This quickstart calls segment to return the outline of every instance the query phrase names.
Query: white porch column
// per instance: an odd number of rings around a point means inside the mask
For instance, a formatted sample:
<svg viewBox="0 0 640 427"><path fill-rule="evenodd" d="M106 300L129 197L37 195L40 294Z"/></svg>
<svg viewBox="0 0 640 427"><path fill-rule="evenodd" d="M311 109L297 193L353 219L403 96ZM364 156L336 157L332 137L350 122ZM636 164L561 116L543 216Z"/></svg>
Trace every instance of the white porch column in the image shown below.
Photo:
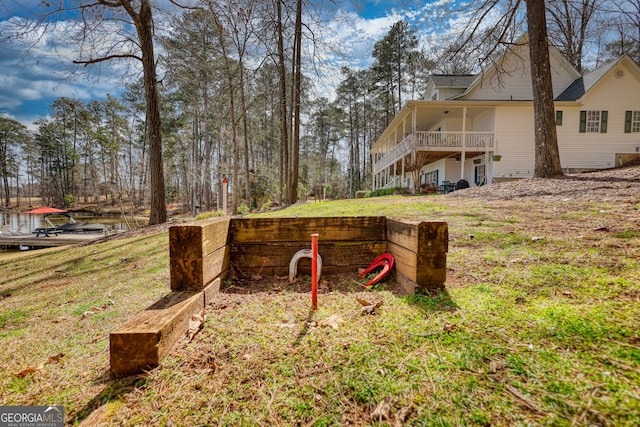
<svg viewBox="0 0 640 427"><path fill-rule="evenodd" d="M405 158L403 155L402 159L401 176L402 176L401 185L403 187L405 187L406 178L405 175Z"/></svg>
<svg viewBox="0 0 640 427"><path fill-rule="evenodd" d="M463 141L462 142L461 165L461 179L464 179L464 168L466 153L466 121L467 107L465 106L463 107L462 128L462 137Z"/></svg>
<svg viewBox="0 0 640 427"><path fill-rule="evenodd" d="M489 151L488 140L489 139L485 138L484 149L484 158L485 170L484 183L485 185L493 183L493 161L490 155Z"/></svg>
<svg viewBox="0 0 640 427"><path fill-rule="evenodd" d="M393 172L393 177L394 183L397 178L397 162L394 161Z"/></svg>
<svg viewBox="0 0 640 427"><path fill-rule="evenodd" d="M412 128L411 130L414 135L417 130L416 125L417 111L417 107L412 107Z"/></svg>
<svg viewBox="0 0 640 427"><path fill-rule="evenodd" d="M487 155L488 160L487 165L486 175L485 182L487 184L491 184L493 183L494 173L494 162L491 155Z"/></svg>

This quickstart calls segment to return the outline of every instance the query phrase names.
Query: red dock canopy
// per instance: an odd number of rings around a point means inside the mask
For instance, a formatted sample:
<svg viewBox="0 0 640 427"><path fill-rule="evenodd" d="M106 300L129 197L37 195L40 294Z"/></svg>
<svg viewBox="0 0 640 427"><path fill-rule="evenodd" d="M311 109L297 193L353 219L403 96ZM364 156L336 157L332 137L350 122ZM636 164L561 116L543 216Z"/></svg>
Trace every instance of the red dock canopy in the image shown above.
<svg viewBox="0 0 640 427"><path fill-rule="evenodd" d="M52 214L63 213L67 213L68 211L61 209L55 208L48 206L42 206L42 207L31 210L26 212L26 213L31 214Z"/></svg>

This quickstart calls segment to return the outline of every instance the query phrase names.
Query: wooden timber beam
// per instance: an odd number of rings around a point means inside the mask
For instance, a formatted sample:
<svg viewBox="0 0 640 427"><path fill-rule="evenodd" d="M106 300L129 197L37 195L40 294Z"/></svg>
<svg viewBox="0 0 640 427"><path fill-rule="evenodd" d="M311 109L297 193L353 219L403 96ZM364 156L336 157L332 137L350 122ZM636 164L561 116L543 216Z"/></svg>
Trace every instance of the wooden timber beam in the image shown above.
<svg viewBox="0 0 640 427"><path fill-rule="evenodd" d="M444 222L426 222L388 218L387 225L388 251L395 257L395 268L396 280L407 293L414 293L416 289L429 292L443 290L446 279L446 254L448 250L448 225Z"/></svg>

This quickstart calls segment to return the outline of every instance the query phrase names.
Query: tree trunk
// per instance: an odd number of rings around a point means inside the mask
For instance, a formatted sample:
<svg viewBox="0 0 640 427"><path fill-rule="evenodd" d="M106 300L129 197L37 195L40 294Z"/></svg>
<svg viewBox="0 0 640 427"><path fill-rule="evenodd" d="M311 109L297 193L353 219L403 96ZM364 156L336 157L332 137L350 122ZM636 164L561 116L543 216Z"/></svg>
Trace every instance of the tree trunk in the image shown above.
<svg viewBox="0 0 640 427"><path fill-rule="evenodd" d="M278 193L279 203L282 204L282 188L288 189L288 179L283 179L289 176L289 162L287 106L286 83L286 72L284 52L284 40L282 20L282 7L281 0L276 0L277 16L276 30L277 34L278 54L279 97L280 117L280 140L281 144L280 151L280 183Z"/></svg>
<svg viewBox="0 0 640 427"><path fill-rule="evenodd" d="M300 147L300 130L301 126L300 122L301 106L301 50L302 28L302 0L297 0L295 30L294 64L293 83L293 95L292 99L293 107L293 131L292 146L291 165L288 196L288 200L290 204L296 203L298 196L299 155Z"/></svg>
<svg viewBox="0 0 640 427"><path fill-rule="evenodd" d="M205 208L206 211L212 211L212 193L211 166L212 162L211 153L212 151L210 133L209 106L207 80L205 80L203 93L204 121L204 142L205 158L204 177L203 184L204 188Z"/></svg>
<svg viewBox="0 0 640 427"><path fill-rule="evenodd" d="M5 207L10 207L10 194L8 178L8 169L7 165L8 161L8 131L3 131L4 135L3 139L0 143L0 173L2 174L3 184L3 189L5 201Z"/></svg>
<svg viewBox="0 0 640 427"><path fill-rule="evenodd" d="M153 24L151 4L148 0L141 0L140 11L135 23L139 38L142 55L146 105L146 116L149 135L149 160L150 182L150 214L149 225L164 224L167 220L162 149L161 126L155 59L153 41Z"/></svg>
<svg viewBox="0 0 640 427"><path fill-rule="evenodd" d="M551 75L545 11L545 5L543 0L526 0L527 8L527 18L529 34L530 53L534 114L535 144L535 159L534 176L544 178L562 175L555 121L555 110Z"/></svg>
<svg viewBox="0 0 640 427"><path fill-rule="evenodd" d="M248 115L245 96L245 90L244 67L243 57L241 54L239 61L240 85L240 96L242 115L243 137L244 160L245 184L247 206L250 211L253 207L253 200L251 188L250 173L250 157L247 114Z"/></svg>

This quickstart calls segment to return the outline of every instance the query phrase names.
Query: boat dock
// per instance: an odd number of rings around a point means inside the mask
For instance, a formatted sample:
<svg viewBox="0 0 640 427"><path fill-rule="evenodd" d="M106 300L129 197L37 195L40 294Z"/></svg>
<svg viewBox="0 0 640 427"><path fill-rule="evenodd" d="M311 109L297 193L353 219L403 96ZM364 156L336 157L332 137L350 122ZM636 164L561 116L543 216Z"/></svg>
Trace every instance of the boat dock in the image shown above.
<svg viewBox="0 0 640 427"><path fill-rule="evenodd" d="M75 234L71 233L62 233L55 236L51 235L47 237L43 235L36 237L36 234L25 234L10 236L0 236L0 248L11 249L36 249L71 245L103 237L105 236L101 233L79 233Z"/></svg>

